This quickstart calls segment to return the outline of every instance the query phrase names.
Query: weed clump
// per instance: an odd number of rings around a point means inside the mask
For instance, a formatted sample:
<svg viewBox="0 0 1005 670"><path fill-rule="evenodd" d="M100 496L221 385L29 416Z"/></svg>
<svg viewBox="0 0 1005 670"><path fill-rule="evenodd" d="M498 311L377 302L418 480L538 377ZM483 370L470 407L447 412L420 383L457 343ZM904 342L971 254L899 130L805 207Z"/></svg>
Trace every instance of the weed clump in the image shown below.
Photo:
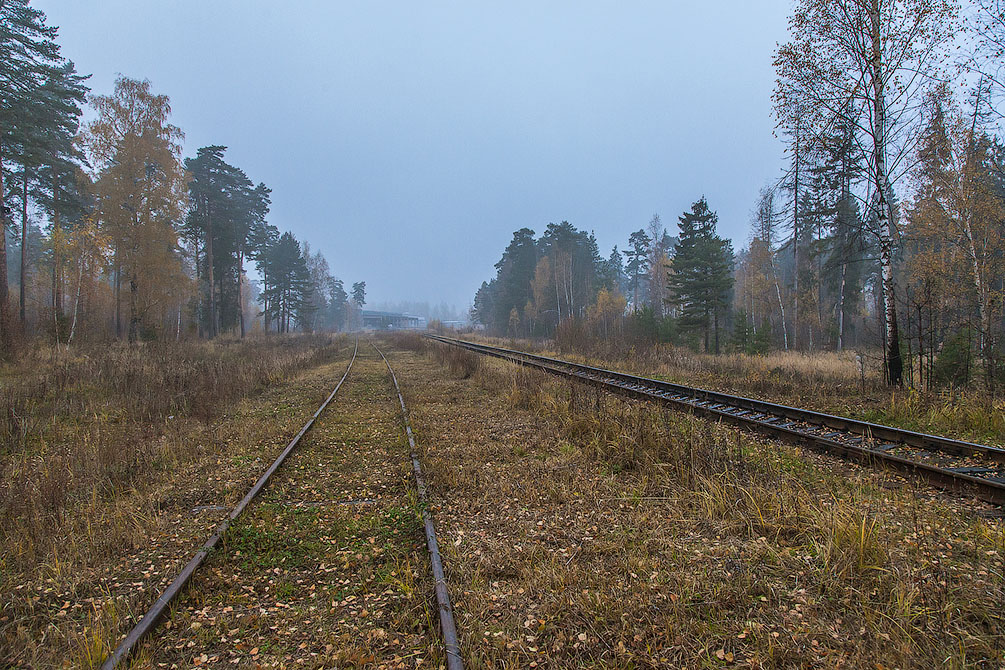
<svg viewBox="0 0 1005 670"><path fill-rule="evenodd" d="M480 355L453 345L438 343L432 346L432 350L435 360L441 365L447 367L451 375L463 379L471 378L481 367L481 360Z"/></svg>
<svg viewBox="0 0 1005 670"><path fill-rule="evenodd" d="M412 331L397 331L389 334L388 338L395 348L411 351L422 354L427 353L430 345L428 340L422 334Z"/></svg>

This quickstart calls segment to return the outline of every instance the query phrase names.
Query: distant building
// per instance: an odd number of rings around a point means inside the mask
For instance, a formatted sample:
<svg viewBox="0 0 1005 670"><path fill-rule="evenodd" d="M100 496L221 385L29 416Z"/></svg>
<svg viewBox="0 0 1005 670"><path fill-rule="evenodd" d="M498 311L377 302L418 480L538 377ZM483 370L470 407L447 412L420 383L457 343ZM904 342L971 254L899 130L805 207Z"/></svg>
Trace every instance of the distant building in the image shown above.
<svg viewBox="0 0 1005 670"><path fill-rule="evenodd" d="M409 330L424 329L426 325L426 318L400 313L366 310L362 310L361 315L363 328L375 330Z"/></svg>

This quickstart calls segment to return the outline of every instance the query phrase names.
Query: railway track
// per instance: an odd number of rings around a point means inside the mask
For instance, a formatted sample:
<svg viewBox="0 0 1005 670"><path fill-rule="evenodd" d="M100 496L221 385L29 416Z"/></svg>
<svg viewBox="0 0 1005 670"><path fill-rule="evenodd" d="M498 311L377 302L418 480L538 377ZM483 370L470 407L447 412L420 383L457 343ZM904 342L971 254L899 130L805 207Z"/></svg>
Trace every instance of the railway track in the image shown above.
<svg viewBox="0 0 1005 670"><path fill-rule="evenodd" d="M557 376L571 379L631 398L658 402L676 409L725 422L778 438L880 467L890 467L925 479L939 487L974 496L997 505L1005 505L1005 449L973 443L757 400L589 366L553 358L441 336L427 335L432 340L537 369Z"/></svg>
<svg viewBox="0 0 1005 670"><path fill-rule="evenodd" d="M240 517L263 490L283 463L299 444L346 383L360 354L359 343L357 338L350 361L343 375L331 392L287 446L184 567L102 664L102 670L124 667L146 637L153 633L172 607L178 604L196 572L214 550L219 550L232 523ZM372 346L384 364L393 383L410 449L410 459L422 508L422 520L435 583L435 593L448 670L463 670L457 636L433 523L428 510L426 488L403 396L390 362L376 346Z"/></svg>
<svg viewBox="0 0 1005 670"><path fill-rule="evenodd" d="M435 594L446 655L446 665L449 670L463 670L463 666L452 608L446 586L446 581L433 523L428 507L427 487L418 456L407 409L399 384L387 358L375 344L371 343L386 365L394 386L401 407L404 426L406 430L414 476L422 509L422 520L435 583Z"/></svg>

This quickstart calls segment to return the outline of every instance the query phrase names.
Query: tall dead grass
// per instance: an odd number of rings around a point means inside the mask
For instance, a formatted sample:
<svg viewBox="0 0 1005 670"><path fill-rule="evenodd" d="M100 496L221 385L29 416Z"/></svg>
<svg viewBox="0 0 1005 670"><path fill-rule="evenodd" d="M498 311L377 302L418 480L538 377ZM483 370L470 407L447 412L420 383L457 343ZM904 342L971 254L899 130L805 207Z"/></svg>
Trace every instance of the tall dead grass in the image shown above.
<svg viewBox="0 0 1005 670"><path fill-rule="evenodd" d="M738 579L716 586L716 602L709 601L702 577L680 576L679 601L700 601L709 608L705 618L679 618L671 627L686 641L709 639L735 612L734 602L756 611L759 604L750 594L764 594L759 601L770 602L788 593L813 606L782 607L781 617L798 615L800 625L812 634L826 631L843 644L858 645L861 658L881 659L887 667L975 667L999 659L1005 634L998 611L1005 598L1002 558L1005 535L1000 525L922 496L895 479L896 490L887 489L885 475L864 471L856 476L805 460L791 448L766 445L734 429L685 414L666 411L544 376L541 372L518 368L510 371L509 403L558 422L562 435L612 476L623 478L626 488L639 492L626 503L664 505L673 527L701 529L711 553L735 556L732 574L757 576L755 581ZM747 642L759 645L758 657L774 659L784 668L787 644L765 634ZM745 622L750 631L768 630L781 623L770 612Z"/></svg>
<svg viewBox="0 0 1005 670"><path fill-rule="evenodd" d="M429 340L415 332L397 332L388 336L393 346L398 348L425 354L431 354L437 363L447 368L452 376L462 379L468 379L475 375L481 367L481 355L473 353L465 349Z"/></svg>
<svg viewBox="0 0 1005 670"><path fill-rule="evenodd" d="M0 565L22 565L48 553L70 510L78 503L106 498L174 459L185 457L177 450L191 448L164 438L172 422L188 416L209 424L234 401L252 394L300 370L332 360L348 345L344 337L314 336L123 346L76 348L69 351L35 350L18 363L0 372L4 390L0 391L0 517L5 521L0 527Z"/></svg>
<svg viewBox="0 0 1005 670"><path fill-rule="evenodd" d="M668 344L638 346L613 340L592 342L587 350L556 352L551 342L518 341L482 337L482 341L500 346L564 358L573 361L698 387L812 409L920 431L995 445L1005 445L1005 397L991 395L980 389L928 392L911 389L891 389L883 382L881 360L869 352L774 352L763 355L731 354L712 355L700 354Z"/></svg>

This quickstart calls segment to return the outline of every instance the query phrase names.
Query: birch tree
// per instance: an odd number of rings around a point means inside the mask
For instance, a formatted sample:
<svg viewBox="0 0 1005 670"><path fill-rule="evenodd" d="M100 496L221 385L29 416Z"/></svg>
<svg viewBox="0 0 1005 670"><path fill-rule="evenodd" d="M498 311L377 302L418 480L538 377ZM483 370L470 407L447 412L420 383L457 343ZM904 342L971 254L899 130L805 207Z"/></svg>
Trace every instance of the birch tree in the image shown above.
<svg viewBox="0 0 1005 670"><path fill-rule="evenodd" d="M128 282L129 316L128 341L137 342L144 317L151 309L177 305L179 296L188 291L188 280L183 271L177 233L187 202L187 179L180 157L183 132L169 123L170 106L168 96L152 94L149 82L119 77L113 95L90 98L98 117L88 125L85 140L92 165L97 170L96 189L97 211L103 231L112 239L118 274Z"/></svg>
<svg viewBox="0 0 1005 670"><path fill-rule="evenodd" d="M870 209L870 232L877 237L884 303L884 341L887 381L892 385L902 384L903 370L897 319L894 265L898 232L891 201L894 188L910 167L910 161L918 136L917 123L924 94L938 81L960 13L956 0L799 0L790 21L791 41L779 47L774 60L779 79L775 97L776 106L783 108L797 100L814 113L809 119L817 133L840 122L855 128L855 139L865 156L869 187L862 199Z"/></svg>

